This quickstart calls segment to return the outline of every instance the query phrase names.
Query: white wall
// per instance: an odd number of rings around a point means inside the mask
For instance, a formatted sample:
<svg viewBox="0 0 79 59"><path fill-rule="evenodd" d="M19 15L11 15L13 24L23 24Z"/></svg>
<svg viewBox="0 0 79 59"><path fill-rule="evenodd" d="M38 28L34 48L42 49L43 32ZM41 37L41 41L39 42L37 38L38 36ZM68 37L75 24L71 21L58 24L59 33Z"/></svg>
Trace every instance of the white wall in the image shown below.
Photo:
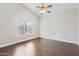
<svg viewBox="0 0 79 59"><path fill-rule="evenodd" d="M50 39L54 40L52 39L56 40L68 42L75 43L77 43L77 9L71 9L73 10L68 10L63 12L59 14L52 14L52 15L41 18L41 22L40 26L41 28L40 27L41 37Z"/></svg>
<svg viewBox="0 0 79 59"><path fill-rule="evenodd" d="M79 7L78 9L78 46L79 44Z"/></svg>
<svg viewBox="0 0 79 59"><path fill-rule="evenodd" d="M39 36L39 29L38 26L39 28L39 23L37 22L39 22L37 17L28 11L28 10L21 6L17 4L10 4L6 3L8 4L0 4L0 47L1 47L11 44L15 42L15 43L21 41L29 39L34 38ZM20 37L16 38L16 20L24 21L28 21L32 22L32 32L33 30L32 35L27 36L23 37Z"/></svg>

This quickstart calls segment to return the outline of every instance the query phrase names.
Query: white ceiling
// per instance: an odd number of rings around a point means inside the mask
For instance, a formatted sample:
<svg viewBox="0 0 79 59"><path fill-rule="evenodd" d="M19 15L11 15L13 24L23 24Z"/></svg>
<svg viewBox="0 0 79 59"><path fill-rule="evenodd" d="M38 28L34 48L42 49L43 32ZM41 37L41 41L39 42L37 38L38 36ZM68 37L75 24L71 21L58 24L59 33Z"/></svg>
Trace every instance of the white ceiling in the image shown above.
<svg viewBox="0 0 79 59"><path fill-rule="evenodd" d="M79 5L78 3L46 3L46 5L52 4L53 6L53 7L49 9L53 12L51 14L63 12L63 11L68 10L73 8L77 8ZM41 17L40 12L39 14L39 9L35 6L41 6L41 3L23 3L25 4L21 4L23 5L27 8L33 13L36 14L36 15Z"/></svg>

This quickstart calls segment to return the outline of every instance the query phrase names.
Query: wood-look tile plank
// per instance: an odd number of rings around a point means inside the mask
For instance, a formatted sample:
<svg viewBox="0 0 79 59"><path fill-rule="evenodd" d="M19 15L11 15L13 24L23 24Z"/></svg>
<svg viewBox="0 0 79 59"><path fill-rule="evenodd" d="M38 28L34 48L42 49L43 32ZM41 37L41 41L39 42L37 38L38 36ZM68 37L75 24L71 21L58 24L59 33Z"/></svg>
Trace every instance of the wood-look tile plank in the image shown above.
<svg viewBox="0 0 79 59"><path fill-rule="evenodd" d="M14 56L78 56L79 54L79 47L75 44L68 43L59 41L52 40L48 39L40 38L35 38L37 39L33 39L28 41L22 42L17 44L2 48L0 48L0 55L4 55L9 56L7 55Z"/></svg>

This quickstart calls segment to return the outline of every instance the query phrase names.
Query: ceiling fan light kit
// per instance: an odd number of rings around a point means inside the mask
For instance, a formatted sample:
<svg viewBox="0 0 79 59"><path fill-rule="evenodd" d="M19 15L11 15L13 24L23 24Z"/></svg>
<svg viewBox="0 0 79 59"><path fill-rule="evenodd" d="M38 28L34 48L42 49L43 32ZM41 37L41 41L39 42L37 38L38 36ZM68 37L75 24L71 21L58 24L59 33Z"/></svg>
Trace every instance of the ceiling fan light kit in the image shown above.
<svg viewBox="0 0 79 59"><path fill-rule="evenodd" d="M41 15L48 13L50 13L52 12L48 9L52 7L52 5L46 5L43 3L42 2L42 6L37 6L38 9L39 7L39 11Z"/></svg>

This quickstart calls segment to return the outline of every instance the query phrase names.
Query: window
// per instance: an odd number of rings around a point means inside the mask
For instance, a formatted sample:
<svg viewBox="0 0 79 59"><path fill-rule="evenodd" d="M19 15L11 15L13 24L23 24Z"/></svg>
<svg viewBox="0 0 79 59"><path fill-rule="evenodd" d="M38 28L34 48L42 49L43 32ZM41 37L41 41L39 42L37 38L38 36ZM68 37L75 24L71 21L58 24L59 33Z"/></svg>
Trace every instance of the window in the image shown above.
<svg viewBox="0 0 79 59"><path fill-rule="evenodd" d="M28 35L32 33L32 23L30 22L20 22L16 24L16 35L17 37L24 36Z"/></svg>

